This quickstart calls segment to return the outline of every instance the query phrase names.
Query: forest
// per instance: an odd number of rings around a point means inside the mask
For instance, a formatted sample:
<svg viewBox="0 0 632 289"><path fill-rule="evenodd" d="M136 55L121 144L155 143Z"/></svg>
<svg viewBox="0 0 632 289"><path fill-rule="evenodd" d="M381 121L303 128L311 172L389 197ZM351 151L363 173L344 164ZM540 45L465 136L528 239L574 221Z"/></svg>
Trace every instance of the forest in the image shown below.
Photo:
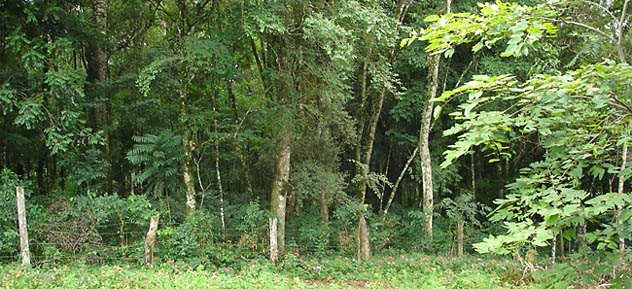
<svg viewBox="0 0 632 289"><path fill-rule="evenodd" d="M632 288L632 157L628 148L632 140L632 41L630 0L460 0L0 0L0 288L473 288Z"/></svg>

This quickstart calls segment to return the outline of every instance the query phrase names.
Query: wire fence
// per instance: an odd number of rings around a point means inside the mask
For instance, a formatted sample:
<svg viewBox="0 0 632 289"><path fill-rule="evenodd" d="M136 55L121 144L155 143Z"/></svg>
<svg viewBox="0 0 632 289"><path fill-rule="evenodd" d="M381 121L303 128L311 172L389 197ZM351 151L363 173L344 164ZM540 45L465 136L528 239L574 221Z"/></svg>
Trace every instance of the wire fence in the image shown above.
<svg viewBox="0 0 632 289"><path fill-rule="evenodd" d="M120 224L107 224L91 226L90 231L83 231L72 229L64 230L64 224L56 224L46 227L46 231L33 232L30 242L33 262L37 264L47 264L77 260L96 263L111 262L142 262L144 250L144 243L147 231L135 229L120 231ZM209 232L205 233L212 240L202 240L203 244L176 244L180 246L207 246L206 250L213 250L212 247L241 246L242 250L235 251L251 250L254 255L267 255L268 235L267 229L261 227L256 230L227 228L223 231L217 228L209 228ZM296 236L286 237L286 252L293 253L298 250L301 254L307 254L325 251L331 253L354 252L355 236L354 232L346 232L346 243L340 240L339 232L330 232L321 239L313 235L311 240L302 241ZM174 232L158 228L156 258L169 258L168 254L163 254L170 249L163 246L167 243L174 245L173 240L169 240ZM410 238L399 236L386 236L384 240L374 242L377 246L410 241ZM10 263L21 259L16 245L16 251L14 255L0 255L0 263ZM242 238L256 242L241 244ZM209 256L189 256L195 258L204 258ZM169 224L171 228L178 225ZM59 236L66 237L62 241Z"/></svg>

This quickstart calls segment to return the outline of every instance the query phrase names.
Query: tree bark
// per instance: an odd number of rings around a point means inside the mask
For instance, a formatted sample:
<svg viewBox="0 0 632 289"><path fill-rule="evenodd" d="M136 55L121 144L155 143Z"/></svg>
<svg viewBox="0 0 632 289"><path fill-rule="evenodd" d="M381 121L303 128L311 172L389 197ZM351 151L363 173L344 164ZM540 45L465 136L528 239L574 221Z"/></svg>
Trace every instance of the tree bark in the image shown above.
<svg viewBox="0 0 632 289"><path fill-rule="evenodd" d="M183 144L183 158L182 162L183 176L184 183L186 191L186 207L185 211L187 216L192 214L196 208L195 191L195 187L190 168L192 161L192 141L189 135L188 129L184 128L185 131L182 138Z"/></svg>
<svg viewBox="0 0 632 289"><path fill-rule="evenodd" d="M323 225L327 225L329 221L329 216L328 203L327 196L325 192L321 192L319 196L319 204L321 216L321 220Z"/></svg>
<svg viewBox="0 0 632 289"><path fill-rule="evenodd" d="M269 230L270 234L269 238L270 242L270 258L272 262L277 262L279 253L278 249L277 236L277 218L273 217L269 217Z"/></svg>
<svg viewBox="0 0 632 289"><path fill-rule="evenodd" d="M429 144L429 136L431 128L431 122L433 115L433 103L432 99L436 98L439 85L439 73L440 55L431 55L427 57L429 70L428 79L428 90L426 98L424 101L425 107L421 123L419 138L419 144L422 169L422 179L423 185L422 189L423 201L423 210L426 215L424 227L424 232L428 238L430 246L432 245L433 235L433 201L434 203L432 172L430 151ZM450 13L451 7L451 0L446 0L446 13Z"/></svg>
<svg viewBox="0 0 632 289"><path fill-rule="evenodd" d="M107 55L105 50L101 44L100 46L98 41L90 41L87 47L86 52L87 91L93 97L94 107L90 109L90 123L93 129L98 130L103 130L104 134L105 146L102 152L102 157L110 166L107 173L106 180L106 191L111 193L113 190L113 185L112 181L113 175L110 134L109 126L110 122L111 99L109 94L104 87L105 82L108 77L107 73L108 69ZM92 4L93 12L93 23L96 27L100 35L98 35L99 39L104 39L107 28L107 12L108 0L93 0Z"/></svg>
<svg viewBox="0 0 632 289"><path fill-rule="evenodd" d="M187 104L188 106L187 98L189 81L188 80L189 76L188 70L183 76L186 80L181 84L180 95L180 108L181 112L180 119L180 128L182 135L182 149L183 157L181 162L186 198L186 204L185 211L187 216L192 214L196 210L195 186L191 171L191 167L193 160L192 152L194 148L194 144L190 134L191 134L187 118Z"/></svg>
<svg viewBox="0 0 632 289"><path fill-rule="evenodd" d="M17 205L18 221L20 238L21 256L21 266L26 267L30 267L30 258L29 243L27 226L25 206L24 192L24 188L19 185L16 189L16 197Z"/></svg>
<svg viewBox="0 0 632 289"><path fill-rule="evenodd" d="M473 152L470 156L470 162L471 180L471 184L473 200L476 201L476 184L475 165L475 158Z"/></svg>
<svg viewBox="0 0 632 289"><path fill-rule="evenodd" d="M214 119L214 129L216 137L215 146L214 144L215 150L215 157L216 177L219 195L220 215L220 220L221 222L223 239L226 240L226 229L224 209L224 194L219 163L219 147L218 126L217 119ZM214 98L213 112L216 112L215 100Z"/></svg>
<svg viewBox="0 0 632 289"><path fill-rule="evenodd" d="M625 179L623 175L624 170L626 169L626 165L628 157L628 145L627 141L623 143L622 152L622 159L621 157L622 162L620 168L620 174L622 174L619 178L618 185L618 193L624 196L625 192L624 190L625 186ZM623 207L619 207L617 215L617 225L622 228L623 223L620 217ZM622 252L625 251L625 238L620 238L620 249ZM628 123L628 127L632 127L632 123Z"/></svg>
<svg viewBox="0 0 632 289"><path fill-rule="evenodd" d="M361 83L360 91L361 101L358 120L358 141L356 145L356 176L362 176L356 187L356 196L364 206L366 195L367 176L370 169L370 163L377 125L383 104L384 98L386 93L386 89L382 89L372 100L373 105L365 139L365 111L368 101L367 83L368 73L368 60L365 60L361 73L360 79ZM365 260L370 258L369 232L363 210L358 213L358 260ZM409 0L400 0L395 15L395 19L397 22L397 30L402 21L405 13L406 8L410 2ZM389 56L392 61L395 54L395 49L392 49ZM371 56L372 50L370 47L366 57Z"/></svg>
<svg viewBox="0 0 632 289"><path fill-rule="evenodd" d="M276 169L271 194L271 210L276 226L274 234L271 229L270 237L271 251L271 259L275 260L273 253L277 253L277 257L283 254L284 250L285 228L286 207L290 168L291 148L290 138L286 135L281 135L279 139L277 156ZM272 244L276 244L276 252L273 251Z"/></svg>
<svg viewBox="0 0 632 289"><path fill-rule="evenodd" d="M433 235L433 186L431 160L429 145L429 140L430 128L433 112L433 103L431 100L436 97L439 84L439 79L438 75L440 56L428 56L428 62L431 68L431 72L428 77L429 83L428 93L424 101L425 107L420 129L419 142L422 170L422 179L423 185L422 189L423 201L423 210L425 214L424 232L428 239L430 244L432 244Z"/></svg>

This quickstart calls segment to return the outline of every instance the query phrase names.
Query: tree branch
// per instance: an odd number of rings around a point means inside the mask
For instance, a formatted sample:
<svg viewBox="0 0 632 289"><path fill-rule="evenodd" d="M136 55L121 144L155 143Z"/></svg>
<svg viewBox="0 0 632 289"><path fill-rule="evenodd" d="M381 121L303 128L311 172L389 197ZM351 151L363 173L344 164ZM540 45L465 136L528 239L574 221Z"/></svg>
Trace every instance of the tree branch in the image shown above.
<svg viewBox="0 0 632 289"><path fill-rule="evenodd" d="M623 30L626 18L628 3L629 5L629 0L626 0L623 5L623 7L620 20L617 25L617 48L619 55L620 61L623 63L627 63L624 52L623 51L622 43L623 35Z"/></svg>
<svg viewBox="0 0 632 289"><path fill-rule="evenodd" d="M570 24L574 25L579 26L597 33L607 38L613 42L618 42L611 36L604 32L599 29L589 25L582 23L570 20L558 19L543 17L543 19L548 21L555 22L560 22L566 24Z"/></svg>
<svg viewBox="0 0 632 289"><path fill-rule="evenodd" d="M618 21L614 14L611 12L605 7L600 4L591 1L585 0L574 0L576 1L584 3L599 8L605 12L616 22Z"/></svg>

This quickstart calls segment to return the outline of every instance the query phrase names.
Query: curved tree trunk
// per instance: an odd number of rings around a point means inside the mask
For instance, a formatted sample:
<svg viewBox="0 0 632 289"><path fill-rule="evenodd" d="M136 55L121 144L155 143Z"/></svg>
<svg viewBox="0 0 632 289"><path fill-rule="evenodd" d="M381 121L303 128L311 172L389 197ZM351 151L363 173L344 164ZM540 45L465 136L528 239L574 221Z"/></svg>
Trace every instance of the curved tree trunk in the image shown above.
<svg viewBox="0 0 632 289"><path fill-rule="evenodd" d="M433 103L431 100L436 97L439 84L439 79L438 75L440 56L436 55L427 57L432 71L429 75L429 84L428 93L424 101L425 107L420 129L419 142L422 170L422 177L423 185L422 189L423 201L423 210L425 214L424 232L428 238L431 245L432 242L433 227L433 186L431 160L429 144L429 136L431 123L433 112Z"/></svg>
<svg viewBox="0 0 632 289"><path fill-rule="evenodd" d="M436 98L439 85L439 73L440 55L429 55L428 60L429 73L428 76L428 91L424 101L425 107L421 123L419 138L420 153L422 166L423 196L423 210L426 215L424 227L424 233L427 235L430 245L432 245L433 233L433 212L434 206L433 186L431 160L429 144L429 136L431 128L431 122L433 115L433 103L432 99ZM451 0L446 0L446 13L450 13Z"/></svg>
<svg viewBox="0 0 632 289"><path fill-rule="evenodd" d="M367 176L370 170L370 164L377 125L386 93L386 89L383 88L372 100L373 105L370 111L370 116L366 133L364 130L366 125L365 112L367 108L368 102L367 80L368 76L368 61L365 61L361 72L362 74L360 78L361 84L361 101L358 120L358 141L356 145L356 153L355 157L356 163L356 176L362 176L356 187L356 196L364 206L366 196ZM365 260L371 257L369 239L369 232L364 214L361 210L358 214L358 260ZM409 0L399 0L395 17L397 24L397 30L402 21L406 10L411 1ZM395 49L391 49L389 57L392 61L395 55ZM373 49L369 48L368 55L371 55Z"/></svg>

